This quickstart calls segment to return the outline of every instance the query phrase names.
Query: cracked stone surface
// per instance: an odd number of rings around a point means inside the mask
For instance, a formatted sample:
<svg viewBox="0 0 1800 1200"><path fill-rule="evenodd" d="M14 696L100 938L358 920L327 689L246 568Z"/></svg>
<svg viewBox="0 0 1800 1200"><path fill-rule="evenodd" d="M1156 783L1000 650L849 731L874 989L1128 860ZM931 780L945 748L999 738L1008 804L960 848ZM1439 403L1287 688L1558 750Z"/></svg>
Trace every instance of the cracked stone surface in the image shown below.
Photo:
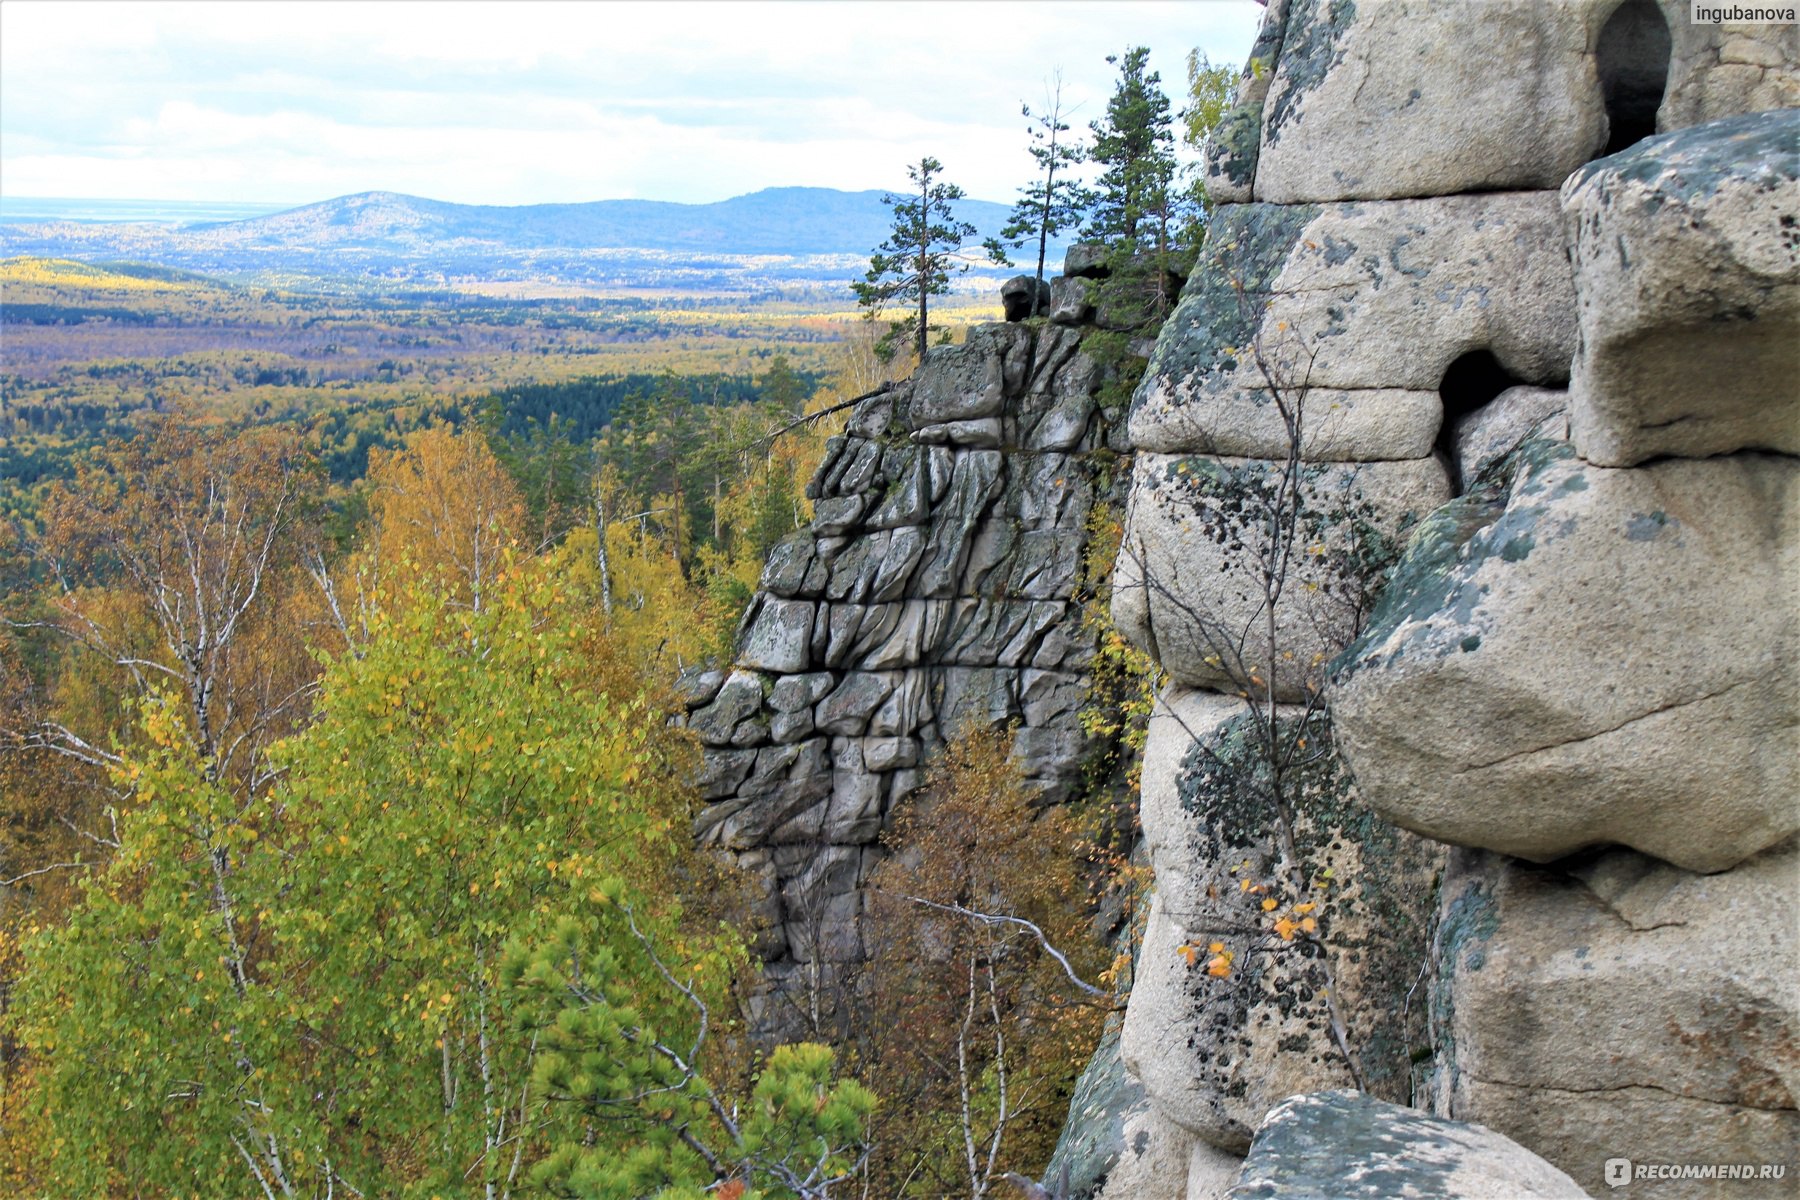
<svg viewBox="0 0 1800 1200"><path fill-rule="evenodd" d="M1581 342L1570 385L1572 434L1580 455L1598 465L1629 466L1660 456L1704 457L1755 448L1800 455L1800 153L1800 110L1721 120L1641 142L1628 150L1591 164L1570 178L1562 191L1580 301Z"/></svg>
<svg viewBox="0 0 1800 1200"><path fill-rule="evenodd" d="M1469 1200L1579 1200L1587 1195L1570 1177L1513 1140L1480 1125L1430 1116L1347 1089L1293 1096L1271 1110L1250 1151L1231 1195L1244 1200L1395 1200L1406 1197Z"/></svg>
<svg viewBox="0 0 1800 1200"><path fill-rule="evenodd" d="M1610 849L1542 868L1490 853L1457 851L1446 874L1431 990L1435 1055L1427 1088L1435 1112L1488 1125L1524 1143L1601 1195L1604 1160L1789 1162L1800 1139L1800 952L1800 852L1792 839L1720 875L1697 875L1626 849ZM1733 1183L1732 1196L1787 1196L1786 1187ZM1673 1182L1658 1193L1678 1197L1718 1194L1702 1186Z"/></svg>
<svg viewBox="0 0 1800 1200"><path fill-rule="evenodd" d="M771 929L758 934L770 984L758 1011L763 1033L779 1036L800 1011L785 1001L795 987L834 987L839 967L860 960L861 888L880 856L879 836L895 806L919 786L931 751L969 722L1019 721L1014 752L1045 803L1071 795L1088 747L1076 719L1093 646L1074 596L1089 512L1112 485L1107 419L1095 408L1102 375L1080 350L1082 329L1047 323L981 326L960 346L932 349L912 380L859 404L810 483L816 521L774 549L746 618L730 676L697 696L687 721L706 749L697 837L758 866Z"/></svg>
<svg viewBox="0 0 1800 1200"><path fill-rule="evenodd" d="M1357 1078L1376 1096L1404 1101L1412 1090L1408 1048L1424 1040L1423 1007L1405 1004L1423 965L1441 849L1373 818L1364 810L1340 761L1315 752L1288 774L1282 801L1293 815L1285 837L1274 797L1260 784L1257 722L1247 703L1233 697L1175 686L1163 692L1151 721L1143 766L1142 822L1157 888L1137 962L1121 1040L1122 1057L1159 1112L1217 1149L1241 1156L1269 1108L1295 1092L1350 1085ZM1275 715L1315 747L1331 744L1327 724L1296 706ZM1275 923L1312 919L1317 934L1281 938ZM1227 975L1209 975L1214 943L1234 956ZM1341 1019L1356 1060L1352 1075L1332 1028Z"/></svg>
<svg viewBox="0 0 1800 1200"><path fill-rule="evenodd" d="M1750 453L1616 470L1585 465L1566 443L1538 441L1516 455L1506 490L1472 494L1441 510L1416 535L1362 636L1337 662L1331 697L1337 739L1371 807L1392 821L1438 839L1544 862L1596 844L1625 844L1692 870L1721 871L1800 830L1800 614L1792 588L1800 573L1800 460Z"/></svg>
<svg viewBox="0 0 1800 1200"><path fill-rule="evenodd" d="M1560 385L1575 349L1574 293L1554 190L1354 204L1236 205L1219 208L1200 260L1163 332L1132 406L1131 437L1138 449L1259 457L1285 456L1290 428L1282 409L1299 418L1302 457L1311 462L1416 459L1430 455L1443 413L1436 394L1451 363L1468 352L1487 349L1520 381Z"/></svg>
<svg viewBox="0 0 1800 1200"><path fill-rule="evenodd" d="M1492 1127L1601 1195L1605 1160L1799 1163L1800 915L1795 864L1800 815L1800 238L1793 111L1800 108L1800 26L1693 23L1685 0L1493 0L1475 20L1448 0L1270 0L1232 107L1206 149L1210 234L1133 400L1129 430L1137 453L1114 620L1174 678L1167 703L1217 732L1243 690L1270 682L1283 702L1312 697L1304 665L1329 654L1331 739L1356 784L1327 852L1365 861L1387 823L1462 847L1439 895L1380 938L1383 951L1436 964L1394 988L1366 975L1343 984L1358 1052L1412 1062L1392 1097ZM1200 854L1181 839L1242 822L1254 770L1186 810L1177 801L1201 774L1155 730L1143 770L1143 817L1158 883L1121 1044L1150 1101L1144 1127L1185 1131L1212 1157L1240 1150L1287 1091L1335 1086L1327 1038L1281 1022L1316 1014L1316 993L1270 1008L1247 987L1241 1007L1180 953L1227 938L1217 863L1270 861L1268 837L1225 839L1237 856ZM1275 601L1257 588L1260 540L1291 444L1301 483L1355 481L1359 504L1316 504ZM1337 1197L1399 1141L1321 1136L1305 1172L1243 1177L1229 1194ZM1388 1176L1370 1195L1530 1195L1530 1187L1431 1135L1424 1174ZM1229 1189L1209 1157L1186 1189L1190 1200ZM1383 994L1391 1012L1432 1014L1430 1030L1380 1028ZM1719 1196L1716 1185L1668 1183L1659 1196Z"/></svg>

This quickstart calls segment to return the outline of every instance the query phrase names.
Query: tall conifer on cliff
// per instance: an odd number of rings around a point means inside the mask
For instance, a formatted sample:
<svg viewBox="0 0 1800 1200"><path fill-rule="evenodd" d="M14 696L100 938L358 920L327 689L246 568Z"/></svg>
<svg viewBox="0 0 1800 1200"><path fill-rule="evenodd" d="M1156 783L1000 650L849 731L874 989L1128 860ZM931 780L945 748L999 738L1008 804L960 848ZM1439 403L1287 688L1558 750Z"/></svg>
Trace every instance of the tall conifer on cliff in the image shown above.
<svg viewBox="0 0 1800 1200"><path fill-rule="evenodd" d="M892 210L894 225L889 237L873 254L864 281L851 283L859 303L873 320L890 302L916 305L916 311L893 323L876 348L884 359L891 357L900 342L911 338L921 359L928 345L928 297L947 293L950 274L967 270L967 263L958 263L958 252L976 233L975 227L954 217L952 202L965 198L962 189L941 179L942 163L928 156L906 169L914 189L904 196L886 195L883 200Z"/></svg>

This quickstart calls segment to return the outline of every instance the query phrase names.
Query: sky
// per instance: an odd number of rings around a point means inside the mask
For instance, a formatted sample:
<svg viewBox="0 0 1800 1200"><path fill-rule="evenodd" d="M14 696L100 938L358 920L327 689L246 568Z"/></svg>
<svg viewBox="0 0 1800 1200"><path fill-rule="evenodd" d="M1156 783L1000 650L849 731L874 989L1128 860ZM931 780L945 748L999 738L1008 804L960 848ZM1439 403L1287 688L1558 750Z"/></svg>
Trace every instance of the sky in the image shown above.
<svg viewBox="0 0 1800 1200"><path fill-rule="evenodd" d="M88 3L84 0L0 0L0 193L21 197L304 203L374 189L463 203L504 205L634 198L704 203L779 185L862 190L905 186L905 165L930 154L969 196L1008 202L1031 172L1020 103L1039 108L1058 69L1077 130L1101 115L1118 73L1105 57L1142 44L1178 107L1190 48L1233 68L1245 59L1263 10L1252 0L805 0L801 2L566 0L545 3L343 0Z"/></svg>

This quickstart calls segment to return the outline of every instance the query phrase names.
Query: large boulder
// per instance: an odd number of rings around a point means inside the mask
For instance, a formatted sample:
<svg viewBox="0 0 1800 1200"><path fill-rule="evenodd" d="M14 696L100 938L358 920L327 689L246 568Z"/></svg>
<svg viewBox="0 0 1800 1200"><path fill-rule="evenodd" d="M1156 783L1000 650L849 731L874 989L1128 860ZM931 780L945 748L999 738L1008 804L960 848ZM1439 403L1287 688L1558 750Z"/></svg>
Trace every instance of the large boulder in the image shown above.
<svg viewBox="0 0 1800 1200"><path fill-rule="evenodd" d="M1719 875L1697 875L1619 848L1542 868L1473 850L1454 853L1443 884L1432 1000L1436 1056L1427 1096L1438 1113L1483 1123L1531 1147L1597 1194L1604 1194L1603 1163L1616 1158L1665 1163L1786 1163L1787 1181L1660 1182L1653 1194L1672 1198L1792 1196L1793 1153L1800 1142L1800 964L1800 852L1791 841Z"/></svg>
<svg viewBox="0 0 1800 1200"><path fill-rule="evenodd" d="M1371 806L1389 819L1433 838L1543 861L1615 841L1696 871L1720 871L1800 830L1800 620L1792 584L1800 575L1800 463L1768 454L1666 461L1634 470L1609 470L1582 463L1565 443L1530 443L1516 458L1508 492L1471 495L1435 513L1417 533L1360 640L1337 661L1330 698L1339 741Z"/></svg>
<svg viewBox="0 0 1800 1200"><path fill-rule="evenodd" d="M1743 22L1699 23L1692 21L1689 0L1662 0L1673 41L1667 88L1658 116L1658 129L1673 130L1721 118L1774 109L1800 107L1800 26L1792 23ZM1722 4L1717 7L1747 9L1760 5Z"/></svg>
<svg viewBox="0 0 1800 1200"><path fill-rule="evenodd" d="M1512 1140L1482 1126L1435 1117L1348 1089L1293 1096L1273 1110L1258 1133L1231 1194L1237 1200L1576 1200L1588 1196L1569 1176Z"/></svg>
<svg viewBox="0 0 1800 1200"><path fill-rule="evenodd" d="M1404 530L1449 498L1448 478L1436 458L1392 462L1300 464L1291 473L1283 462L1139 453L1135 461L1131 501L1114 575L1112 615L1121 630L1180 682L1235 692L1273 682L1279 699L1299 702L1321 675L1319 665L1350 643L1369 608L1380 572L1396 555Z"/></svg>
<svg viewBox="0 0 1800 1200"><path fill-rule="evenodd" d="M1598 3L1543 3L1538 0L1486 0L1475 20L1466 4L1445 0L1394 0L1357 4L1339 0L1291 0L1275 72L1263 108L1253 187L1256 199L1278 203L1346 199L1375 199L1553 187L1605 145L1608 124L1592 54Z"/></svg>
<svg viewBox="0 0 1800 1200"><path fill-rule="evenodd" d="M1561 191L1574 263L1582 336L1571 379L1572 435L1583 458L1602 465L1627 466L1665 455L1701 457L1748 449L1800 452L1800 113L1788 110L1722 120L1654 138L1576 172Z"/></svg>
<svg viewBox="0 0 1800 1200"><path fill-rule="evenodd" d="M1331 700L1338 740L1370 805L1390 820L1440 840L1547 861L1596 844L1621 843L1693 870L1720 871L1800 830L1800 623L1793 583L1800 574L1800 464L1789 458L1747 454L1618 470L1587 465L1565 443L1533 442L1515 456L1508 490L1471 494L1435 513L1415 535L1361 638L1335 664Z"/></svg>
<svg viewBox="0 0 1800 1200"><path fill-rule="evenodd" d="M1294 438L1309 461L1350 461L1416 458L1430 453L1442 416L1438 393L1452 364L1469 353L1487 351L1518 380L1542 384L1562 382L1575 349L1574 297L1555 192L1535 192L1357 204L1227 206L1217 213L1199 262L1162 334L1132 403L1131 440L1140 449L1215 453L1248 457L1284 457Z"/></svg>
<svg viewBox="0 0 1800 1200"><path fill-rule="evenodd" d="M1348 1085L1358 1077L1374 1094L1404 1100L1411 1089L1409 1051L1424 1044L1423 1005L1406 1003L1424 963L1440 850L1373 817L1359 804L1347 773L1332 753L1325 719L1296 707L1271 714L1215 693L1172 688L1158 702L1145 752L1141 818L1158 887L1137 961L1121 1042L1123 1058L1159 1112L1219 1150L1242 1154L1268 1109L1294 1092ZM1271 783L1270 717L1282 768L1279 790Z"/></svg>

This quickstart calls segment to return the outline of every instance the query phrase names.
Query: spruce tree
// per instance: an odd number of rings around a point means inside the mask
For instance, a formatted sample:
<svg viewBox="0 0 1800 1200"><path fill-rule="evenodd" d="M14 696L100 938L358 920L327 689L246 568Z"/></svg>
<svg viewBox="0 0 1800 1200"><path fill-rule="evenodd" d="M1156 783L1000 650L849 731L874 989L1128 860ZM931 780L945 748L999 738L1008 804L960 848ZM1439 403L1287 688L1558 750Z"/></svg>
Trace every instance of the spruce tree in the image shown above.
<svg viewBox="0 0 1800 1200"><path fill-rule="evenodd" d="M1062 120L1061 79L1058 74L1049 97L1047 111L1034 114L1026 104L1020 110L1028 120L1029 151L1038 166L1038 176L1022 187L1008 221L997 239L989 239L986 244L993 261L1008 265L1006 247L1018 248L1035 236L1037 243L1036 285L1032 294L1031 316L1038 316L1048 243L1051 238L1079 226L1093 197L1069 171L1086 158L1081 145L1062 137L1072 128Z"/></svg>
<svg viewBox="0 0 1800 1200"><path fill-rule="evenodd" d="M947 293L950 274L967 270L967 263L957 263L958 250L977 233L974 226L955 218L951 205L965 196L959 187L941 180L942 163L928 156L907 170L914 189L904 196L885 195L882 201L892 209L894 225L890 236L873 254L864 281L851 284L860 304L872 320L892 301L916 306L916 312L890 324L889 331L876 346L883 360L890 358L901 341L911 338L921 359L928 345L928 297Z"/></svg>
<svg viewBox="0 0 1800 1200"><path fill-rule="evenodd" d="M1086 231L1089 236L1115 243L1127 254L1156 249L1155 228L1168 208L1177 166L1174 154L1173 116L1167 94L1162 90L1159 73L1147 70L1148 48L1134 46L1122 58L1108 55L1107 62L1120 64L1120 78L1103 119L1090 123L1095 138L1090 158L1102 166L1095 208Z"/></svg>

